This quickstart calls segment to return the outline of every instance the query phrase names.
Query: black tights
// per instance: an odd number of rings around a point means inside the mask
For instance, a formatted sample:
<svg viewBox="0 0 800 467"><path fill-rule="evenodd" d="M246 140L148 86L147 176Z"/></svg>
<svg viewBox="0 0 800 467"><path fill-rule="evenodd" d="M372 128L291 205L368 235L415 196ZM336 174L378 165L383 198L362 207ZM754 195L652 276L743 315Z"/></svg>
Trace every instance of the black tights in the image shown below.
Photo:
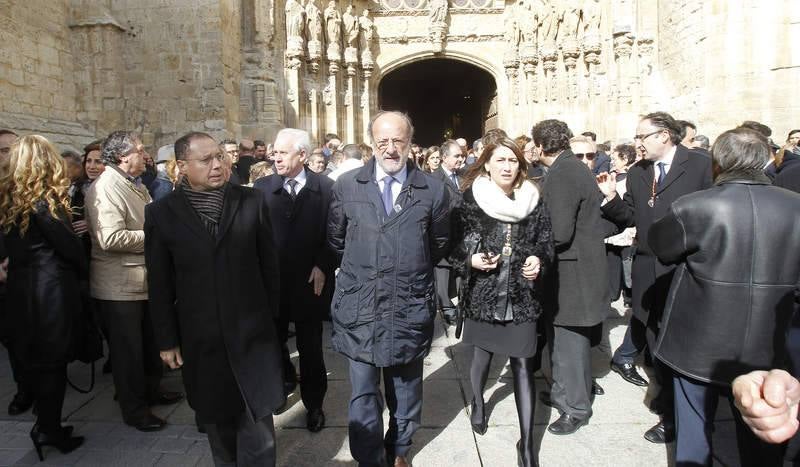
<svg viewBox="0 0 800 467"><path fill-rule="evenodd" d="M520 427L521 443L521 449L523 453L523 466L535 465L535 459L533 434L535 401L535 381L534 374L538 367L535 357L527 358L520 358L510 357L510 363L513 376L514 394ZM474 349L473 358L470 370L470 379L473 393L475 397L475 413L481 416L476 419L481 420L485 411L483 396L483 392L488 376L493 354L476 346Z"/></svg>
<svg viewBox="0 0 800 467"><path fill-rule="evenodd" d="M61 428L61 418L66 386L66 364L55 364L54 365L40 366L29 370L27 377L32 386L38 415L36 423L40 432L49 433L59 432Z"/></svg>

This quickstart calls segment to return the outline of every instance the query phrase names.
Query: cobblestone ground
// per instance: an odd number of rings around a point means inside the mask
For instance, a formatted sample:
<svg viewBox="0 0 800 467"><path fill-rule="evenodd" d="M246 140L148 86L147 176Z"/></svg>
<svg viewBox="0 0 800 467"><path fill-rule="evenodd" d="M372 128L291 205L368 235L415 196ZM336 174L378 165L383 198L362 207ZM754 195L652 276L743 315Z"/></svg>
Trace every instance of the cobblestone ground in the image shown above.
<svg viewBox="0 0 800 467"><path fill-rule="evenodd" d="M515 443L519 437L510 370L503 356L495 356L485 397L490 413L490 430L482 437L472 433L466 408L472 396L468 379L470 348L453 337L451 331L439 323L433 349L425 364L424 403L421 427L415 437L411 460L415 466L487 466L506 467L516 465ZM557 412L541 404L536 407L536 441L540 446L540 463L544 466L641 466L654 467L670 465L672 447L651 444L642 438L643 432L658 420L645 406L648 396L645 390L627 383L607 368L611 352L621 341L628 319L618 302L609 312L603 343L593 351L594 374L607 393L596 398L591 422L571 436L557 437L546 431L547 424L557 418ZM114 389L110 375L98 375L95 390L85 395L68 388L64 412L65 422L74 425L76 434L86 436L86 442L81 448L67 455L45 447L46 465L71 466L159 466L172 467L213 465L206 437L195 430L193 412L185 402L174 406L156 408L155 412L169 421L169 426L161 432L148 434L131 429L122 423L119 408L113 400ZM326 402L327 428L314 435L305 429L305 411L297 393L291 396L291 408L276 418L279 466L355 466L348 449L347 412L349 389L346 361L327 345L325 355L329 376L329 386ZM10 418L5 409L15 390L6 354L0 356L0 465L40 465L28 435L33 419L30 413ZM714 442L719 454L715 465L736 466L733 424L727 403L720 401ZM70 367L71 380L84 388L89 380L88 366L79 364ZM166 374L163 387L175 390L182 390L180 372ZM546 367L537 381L537 391L547 389L549 372Z"/></svg>

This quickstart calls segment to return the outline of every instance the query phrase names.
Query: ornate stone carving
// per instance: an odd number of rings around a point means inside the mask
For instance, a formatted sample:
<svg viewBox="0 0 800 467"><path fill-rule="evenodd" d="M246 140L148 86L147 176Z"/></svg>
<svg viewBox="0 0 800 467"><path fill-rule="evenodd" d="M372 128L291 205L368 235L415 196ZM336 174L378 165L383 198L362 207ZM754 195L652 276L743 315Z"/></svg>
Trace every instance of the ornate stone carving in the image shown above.
<svg viewBox="0 0 800 467"><path fill-rule="evenodd" d="M363 65L369 64L371 69L373 63L372 50L372 44L374 40L374 32L375 28L372 20L369 15L370 13L369 9L364 9L361 16L359 18L359 25L361 41L361 50L362 52L361 61Z"/></svg>
<svg viewBox="0 0 800 467"><path fill-rule="evenodd" d="M538 102L537 67L539 59L535 46L531 44L526 44L521 51L520 58L523 65L523 69L525 74L527 86L527 94L529 102Z"/></svg>
<svg viewBox="0 0 800 467"><path fill-rule="evenodd" d="M563 45L563 52L564 63L567 73L567 98L575 100L578 96L577 73L576 67L580 55L580 49L576 41L571 40Z"/></svg>
<svg viewBox="0 0 800 467"><path fill-rule="evenodd" d="M643 76L649 76L652 72L652 64L654 45L654 38L648 35L643 35L637 39L639 62L639 73Z"/></svg>
<svg viewBox="0 0 800 467"><path fill-rule="evenodd" d="M344 28L345 40L347 48L356 48L359 34L358 20L354 13L354 8L352 4L347 6L345 13L342 16L342 20Z"/></svg>
<svg viewBox="0 0 800 467"><path fill-rule="evenodd" d="M584 4L582 9L583 21L583 38L584 42L589 42L600 41L601 34L602 10L598 0L587 0Z"/></svg>
<svg viewBox="0 0 800 467"><path fill-rule="evenodd" d="M550 0L549 3L544 5L540 11L541 13L539 31L540 42L544 48L554 48L555 45L562 14L557 9L555 0Z"/></svg>
<svg viewBox="0 0 800 467"><path fill-rule="evenodd" d="M544 48L541 52L541 58L546 79L551 84L547 89L547 96L546 98L548 102L555 102L557 99L557 84L558 82L555 76L556 75L558 55L556 48Z"/></svg>
<svg viewBox="0 0 800 467"><path fill-rule="evenodd" d="M340 12L336 7L336 0L331 0L324 12L327 45L327 57L330 62L337 62L341 61L341 25L342 21ZM338 69L338 62L335 69Z"/></svg>
<svg viewBox="0 0 800 467"><path fill-rule="evenodd" d="M322 92L323 97L323 101L327 107L333 105L333 96L335 92L335 77L331 76L328 81Z"/></svg>
<svg viewBox="0 0 800 467"><path fill-rule="evenodd" d="M448 42L452 43L461 42L490 42L492 41L499 42L504 40L504 35L448 35ZM386 37L382 36L379 39L379 43L384 44L408 44L429 42L431 40L429 36L390 36Z"/></svg>
<svg viewBox="0 0 800 467"><path fill-rule="evenodd" d="M439 53L443 51L443 42L447 32L447 28L448 0L429 0L428 16L429 20L429 35L432 46L433 53Z"/></svg>
<svg viewBox="0 0 800 467"><path fill-rule="evenodd" d="M506 75L509 81L509 86L511 98L513 105L519 105L519 92L518 85L519 65L519 61L514 57L507 57L503 63Z"/></svg>
<svg viewBox="0 0 800 467"><path fill-rule="evenodd" d="M617 79L620 83L619 89L618 100L621 105L632 103L632 78L636 71L632 69L630 60L633 50L634 38L632 34L628 33L615 35L614 40L614 53L617 64Z"/></svg>
<svg viewBox="0 0 800 467"><path fill-rule="evenodd" d="M305 22L305 12L303 6L296 0L287 0L285 7L287 46L285 53L286 63L286 67L290 69L299 69L303 55L303 33Z"/></svg>
<svg viewBox="0 0 800 467"><path fill-rule="evenodd" d="M505 8L487 7L472 7L470 8L452 8L447 10L450 15L463 15L486 14L502 14ZM398 9L394 10L379 10L373 11L373 16L378 17L386 17L401 16L405 17L428 16L429 14L428 10L419 10Z"/></svg>
<svg viewBox="0 0 800 467"><path fill-rule="evenodd" d="M561 24L558 30L558 37L563 44L570 43L578 44L578 31L581 15L581 8L572 1L563 6L560 16Z"/></svg>
<svg viewBox="0 0 800 467"><path fill-rule="evenodd" d="M358 50L353 47L349 47L345 49L345 62L347 66L347 72L348 76L354 76L356 73L356 68L358 64Z"/></svg>

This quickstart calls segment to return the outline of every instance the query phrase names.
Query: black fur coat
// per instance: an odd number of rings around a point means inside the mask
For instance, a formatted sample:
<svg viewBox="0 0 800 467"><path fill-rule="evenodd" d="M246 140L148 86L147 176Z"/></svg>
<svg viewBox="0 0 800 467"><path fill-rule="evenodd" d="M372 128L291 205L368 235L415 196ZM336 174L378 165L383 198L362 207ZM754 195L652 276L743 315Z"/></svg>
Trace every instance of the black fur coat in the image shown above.
<svg viewBox="0 0 800 467"><path fill-rule="evenodd" d="M478 321L493 322L494 308L498 300L498 276L501 267L509 267L509 296L513 309L514 323L532 322L538 318L542 310L541 299L542 276L547 273L554 257L554 246L550 218L547 208L541 200L532 212L513 227L511 244L512 248L510 263L505 263L506 258L501 256L501 263L496 270L486 272L472 268L470 263L472 254L484 252L500 253L505 243L507 224L486 214L476 202L471 188L464 193L464 202L453 211L451 219L452 232L451 240L454 247L449 257L454 272L462 278L462 288L459 292L459 305L466 317ZM527 256L537 256L541 262L541 272L535 281L526 280L522 275L522 268Z"/></svg>

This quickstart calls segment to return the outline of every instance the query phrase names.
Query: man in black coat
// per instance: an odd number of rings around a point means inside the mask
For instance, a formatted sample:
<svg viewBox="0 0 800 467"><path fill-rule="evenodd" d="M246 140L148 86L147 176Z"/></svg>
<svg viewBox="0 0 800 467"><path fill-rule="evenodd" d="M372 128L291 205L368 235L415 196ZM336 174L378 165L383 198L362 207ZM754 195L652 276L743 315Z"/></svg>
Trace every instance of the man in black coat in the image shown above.
<svg viewBox="0 0 800 467"><path fill-rule="evenodd" d="M172 368L183 367L183 378L190 406L196 411L198 423L205 426L216 464L276 465L275 441L272 414L284 401L279 345L273 320L276 312L279 287L277 260L268 207L262 195L253 190L225 182L224 155L209 134L188 133L175 142L175 152L183 182L172 194L146 207L145 250L153 325L162 360Z"/></svg>
<svg viewBox="0 0 800 467"><path fill-rule="evenodd" d="M432 172L431 176L440 180L447 187L450 198L450 211L461 203L462 197L460 185L462 179L460 172L464 165L465 157L460 145L454 140L447 140L440 146L440 152L442 163L436 170ZM443 258L436 266L434 270L438 305L442 312L443 318L447 324L455 324L456 310L451 298L457 294L457 280L447 259Z"/></svg>
<svg viewBox="0 0 800 467"><path fill-rule="evenodd" d="M553 383L548 402L560 411L560 418L547 427L549 432L559 435L571 434L587 423L592 414L591 343L608 311L608 285L604 238L614 232L616 226L603 220L599 208L603 197L588 166L576 158L570 147L571 131L565 123L557 120L545 120L534 125L532 132L533 140L541 162L549 169L542 188L543 197L550 212L556 255L553 280L548 288L554 291L547 301L545 310L548 321L548 340L552 363Z"/></svg>
<svg viewBox="0 0 800 467"><path fill-rule="evenodd" d="M783 367L785 360L784 343L795 306L795 297L800 289L800 236L800 195L770 185L762 170L771 155L765 137L744 127L724 132L716 139L712 155L716 183L713 188L684 196L674 202L666 215L652 225L648 237L651 249L663 263L677 264L654 355L675 371L676 465L712 465L711 434L718 398L726 395L731 401L730 385L736 376L751 371ZM741 465L782 465L782 447L768 444L757 439L737 416L737 434Z"/></svg>
<svg viewBox="0 0 800 467"><path fill-rule="evenodd" d="M655 257L648 243L648 231L653 222L665 215L673 201L681 196L711 187L711 159L693 152L680 144L680 127L669 114L662 112L647 114L638 124L634 143L645 153L645 158L630 168L626 180L626 193L622 199L616 194L616 179L614 174L603 174L598 177L600 188L606 197L602 209L605 216L623 227L636 226L638 239L637 249L632 268L634 319L642 322L637 325L631 323L620 348L616 351L610 367L627 379L636 372L633 362L645 339L650 349L654 349L665 301L675 266L663 264ZM655 360L655 375L661 389L651 407L663 415L662 420L645 433L645 439L655 443L668 443L674 438L672 384L671 371ZM641 336L637 330L643 330L646 336Z"/></svg>
<svg viewBox="0 0 800 467"><path fill-rule="evenodd" d="M274 145L274 165L276 173L257 181L253 187L264 194L270 212L276 244L280 253L281 291L280 313L276 322L282 346L284 375L288 393L297 385L295 369L291 362L287 344L289 321L294 322L302 377L300 383L302 400L307 410L307 428L314 433L321 430L325 423L323 400L328 386L322 346L322 323L331 300L322 294L326 280L333 280L334 260L332 252L328 249L326 239L327 217L333 181L304 168L304 163L311 150L310 138L306 131L295 129L283 129L278 133Z"/></svg>
<svg viewBox="0 0 800 467"><path fill-rule="evenodd" d="M433 267L447 251L449 232L449 199L446 187L408 162L413 128L407 116L398 112L379 112L372 120L369 131L373 144L374 157L366 166L341 175L334 186L328 222L328 243L342 257L331 310L333 325L332 347L348 358L352 391L349 409L349 440L351 453L360 466L384 467L387 459L395 466L405 467L413 435L421 423L423 358L429 353L432 341L435 312ZM382 372L390 420L388 433L383 432L383 399L380 388Z"/></svg>

